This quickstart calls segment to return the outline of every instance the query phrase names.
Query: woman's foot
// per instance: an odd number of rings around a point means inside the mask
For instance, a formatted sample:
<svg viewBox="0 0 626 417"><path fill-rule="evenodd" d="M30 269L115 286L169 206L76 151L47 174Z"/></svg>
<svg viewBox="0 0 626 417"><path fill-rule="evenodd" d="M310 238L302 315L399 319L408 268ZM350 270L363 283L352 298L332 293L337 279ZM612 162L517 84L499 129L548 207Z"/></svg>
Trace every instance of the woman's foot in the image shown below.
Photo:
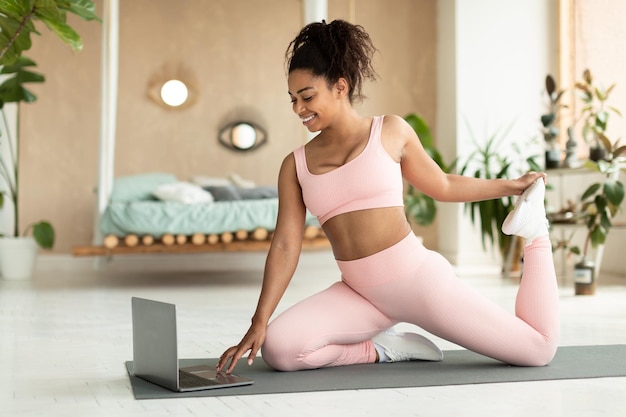
<svg viewBox="0 0 626 417"><path fill-rule="evenodd" d="M397 333L389 330L379 334L372 339L377 349L382 349L383 355L379 354L379 362L394 362L418 360L433 361L441 361L443 358L443 352L431 341L425 337L414 333Z"/></svg>
<svg viewBox="0 0 626 417"><path fill-rule="evenodd" d="M539 178L520 195L517 200L513 211L509 213L502 225L502 232L507 235L514 235L524 237L528 246L535 238L549 234L549 224L546 217L544 201L545 191L545 186L543 178Z"/></svg>

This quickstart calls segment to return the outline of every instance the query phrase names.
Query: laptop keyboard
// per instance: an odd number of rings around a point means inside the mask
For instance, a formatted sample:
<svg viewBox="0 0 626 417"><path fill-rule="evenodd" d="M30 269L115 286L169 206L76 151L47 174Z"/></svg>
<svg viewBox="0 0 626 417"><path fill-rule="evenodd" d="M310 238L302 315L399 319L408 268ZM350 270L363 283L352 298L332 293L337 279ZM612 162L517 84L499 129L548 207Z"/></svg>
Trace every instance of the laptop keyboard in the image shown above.
<svg viewBox="0 0 626 417"><path fill-rule="evenodd" d="M212 385L212 381L205 378L199 377L193 374L179 370L179 386L182 388L190 388L208 386Z"/></svg>

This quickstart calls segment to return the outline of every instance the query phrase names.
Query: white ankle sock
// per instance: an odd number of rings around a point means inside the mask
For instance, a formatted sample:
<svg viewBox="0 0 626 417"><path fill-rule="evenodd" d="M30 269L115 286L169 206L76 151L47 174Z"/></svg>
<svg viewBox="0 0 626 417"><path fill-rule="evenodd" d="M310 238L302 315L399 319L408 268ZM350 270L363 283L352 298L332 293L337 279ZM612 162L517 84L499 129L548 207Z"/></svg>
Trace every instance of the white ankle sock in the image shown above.
<svg viewBox="0 0 626 417"><path fill-rule="evenodd" d="M384 348L380 345L376 343L374 343L374 346L377 352L378 356L378 362L381 363L389 362L389 359L385 352Z"/></svg>

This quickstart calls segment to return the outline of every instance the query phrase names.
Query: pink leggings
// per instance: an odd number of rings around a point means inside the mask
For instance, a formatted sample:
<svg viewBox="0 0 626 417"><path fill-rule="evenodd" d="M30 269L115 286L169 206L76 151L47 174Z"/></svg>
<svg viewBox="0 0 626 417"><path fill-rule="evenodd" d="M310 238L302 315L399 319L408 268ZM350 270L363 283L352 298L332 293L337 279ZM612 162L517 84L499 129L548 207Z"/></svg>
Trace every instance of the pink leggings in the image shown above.
<svg viewBox="0 0 626 417"><path fill-rule="evenodd" d="M294 305L270 323L262 350L264 361L277 370L288 371L375 362L376 354L371 337L400 322L412 323L433 334L476 352L512 365L527 366L542 366L548 364L556 353L559 331L558 289L549 238L545 236L535 239L532 244L525 247L523 276L516 299L515 315L481 295L461 280L457 279L451 265L443 256L424 247L412 233L392 247L365 258L351 261L337 261L343 278L325 290Z"/></svg>

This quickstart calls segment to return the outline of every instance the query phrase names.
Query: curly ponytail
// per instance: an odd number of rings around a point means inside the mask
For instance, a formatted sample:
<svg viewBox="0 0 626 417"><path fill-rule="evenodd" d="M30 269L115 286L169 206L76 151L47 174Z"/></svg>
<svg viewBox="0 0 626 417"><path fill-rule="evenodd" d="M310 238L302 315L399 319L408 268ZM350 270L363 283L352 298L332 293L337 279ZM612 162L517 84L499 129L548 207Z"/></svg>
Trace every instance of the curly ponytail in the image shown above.
<svg viewBox="0 0 626 417"><path fill-rule="evenodd" d="M298 69L309 70L316 76L324 76L330 86L341 78L345 78L349 85L349 99L351 103L364 98L362 94L362 85L364 79L374 80L378 77L371 63L372 56L376 50L368 34L362 26L352 24L342 20L335 20L328 24L324 21L320 23L312 23L304 27L295 39L290 43L285 55L289 73Z"/></svg>

